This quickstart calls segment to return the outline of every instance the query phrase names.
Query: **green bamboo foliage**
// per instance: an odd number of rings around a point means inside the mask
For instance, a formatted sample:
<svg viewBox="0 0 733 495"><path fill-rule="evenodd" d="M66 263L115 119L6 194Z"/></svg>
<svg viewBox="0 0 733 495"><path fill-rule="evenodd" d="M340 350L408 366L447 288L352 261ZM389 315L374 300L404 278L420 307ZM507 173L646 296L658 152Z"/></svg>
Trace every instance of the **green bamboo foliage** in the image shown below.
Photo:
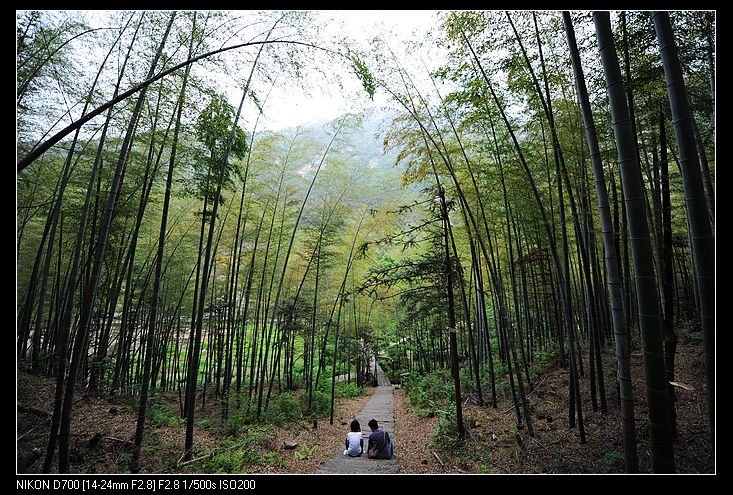
<svg viewBox="0 0 733 495"><path fill-rule="evenodd" d="M569 270L568 249L564 244L564 258L562 263L555 242L554 228L549 221L545 206L539 193L538 188L523 152L515 131L507 116L505 109L501 103L491 82L467 36L461 32L463 41L469 49L481 75L486 83L496 107L500 112L517 154L526 178L531 187L537 206L540 211L544 228L550 243L550 249L557 277L562 308L563 323L568 335L570 346L570 387L571 393L569 417L569 423L571 427L575 426L574 419L577 413L578 424L581 435L581 442L585 444L585 435L582 408L580 407L579 384L575 353L575 338L572 301L570 297L571 289L568 274ZM577 404L577 411L573 411L573 404ZM561 189L562 181L558 181L558 188ZM565 227L565 222L561 218L561 225ZM564 241L568 240L565 235Z"/></svg>
<svg viewBox="0 0 733 495"><path fill-rule="evenodd" d="M654 473L674 472L674 462L666 377L664 367L661 325L653 255L640 175L639 167L629 113L619 63L611 30L610 15L606 12L594 12L593 17L596 28L600 55L603 66L626 205L626 212L630 234L643 348L646 390L649 412L649 428L651 439L652 465Z"/></svg>
<svg viewBox="0 0 733 495"><path fill-rule="evenodd" d="M252 66L247 80L243 88L242 97L227 140L218 178L216 192L214 198L203 265L203 273L197 311L196 326L193 338L193 351L191 359L186 392L188 405L187 416L185 446L185 459L190 460L192 455L194 422L195 416L195 402L200 359L201 336L206 294L209 280L208 272L212 266L211 259L213 236L223 181L228 167L228 161L238 127L238 123L244 102L247 96L252 78L264 45L261 44ZM273 26L268 33L268 38L272 32Z"/></svg>
<svg viewBox="0 0 733 495"><path fill-rule="evenodd" d="M358 237L365 217L369 210L365 209L359 221L351 246L343 279L339 293L340 304L339 309L339 314L337 318L336 331L334 341L334 346L332 366L331 389L330 414L329 419L329 424L333 425L334 415L334 411L336 372L336 362L338 353L339 335L339 326L341 307L343 304L343 296L348 276L352 265L356 243ZM352 294L352 301L356 295Z"/></svg>

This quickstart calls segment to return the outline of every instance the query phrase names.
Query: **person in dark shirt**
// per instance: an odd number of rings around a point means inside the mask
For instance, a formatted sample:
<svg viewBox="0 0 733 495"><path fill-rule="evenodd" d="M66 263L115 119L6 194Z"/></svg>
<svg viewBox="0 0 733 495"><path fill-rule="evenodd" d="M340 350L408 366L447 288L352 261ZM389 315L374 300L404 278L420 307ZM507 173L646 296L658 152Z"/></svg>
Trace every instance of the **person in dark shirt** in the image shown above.
<svg viewBox="0 0 733 495"><path fill-rule="evenodd" d="M368 439L368 457L375 459L390 459L394 453L394 446L388 433L379 427L378 423L375 419L371 419L368 424L372 431Z"/></svg>

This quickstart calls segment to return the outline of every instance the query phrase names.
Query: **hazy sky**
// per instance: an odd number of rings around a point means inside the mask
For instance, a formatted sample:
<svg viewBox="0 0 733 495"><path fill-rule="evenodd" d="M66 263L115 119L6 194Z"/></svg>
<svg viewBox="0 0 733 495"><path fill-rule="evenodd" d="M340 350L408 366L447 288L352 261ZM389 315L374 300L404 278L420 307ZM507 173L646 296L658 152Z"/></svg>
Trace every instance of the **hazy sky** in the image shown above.
<svg viewBox="0 0 733 495"><path fill-rule="evenodd" d="M281 86L274 88L268 100L265 111L265 117L261 122L262 126L271 130L275 130L321 120L329 120L347 112L353 103L354 96L363 101L356 101L357 109L366 105L385 106L389 103L384 93L378 91L375 95L373 103L369 101L357 78L344 68L342 80L344 87L343 91L338 88L313 88L309 95L304 96L301 91ZM322 15L343 19L345 29L352 38L365 42L381 32L391 30L393 34L390 38L395 45L414 37L415 33L425 32L435 21L435 11L391 10L351 10L347 11L323 11ZM343 28L334 24L334 35L342 34L335 31Z"/></svg>

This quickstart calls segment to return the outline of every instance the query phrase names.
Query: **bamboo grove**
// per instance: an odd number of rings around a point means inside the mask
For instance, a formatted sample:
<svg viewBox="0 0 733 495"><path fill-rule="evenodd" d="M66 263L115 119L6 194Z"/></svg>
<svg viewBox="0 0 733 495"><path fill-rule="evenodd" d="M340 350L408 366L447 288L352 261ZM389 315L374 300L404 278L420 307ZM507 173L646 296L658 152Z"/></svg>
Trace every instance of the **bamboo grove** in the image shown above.
<svg viewBox="0 0 733 495"><path fill-rule="evenodd" d="M545 365L557 363L567 376L567 426L577 430L580 450L586 442L588 415L618 414L626 472L639 472L641 463L653 472L674 472L676 351L680 328L702 334L711 442L715 437L715 12L532 12L439 12L430 36L406 49L379 32L369 44L322 38L317 19L306 12L116 12L95 28L60 13L17 13L17 357L20 370L55 378L55 395L43 471L70 472L71 429L79 391L132 398L138 407L132 466L137 471L150 402L158 394L176 394L186 428L180 460L194 456L197 413L214 408L220 420L263 421L284 395L296 393L305 414L334 414L337 377L346 375L360 386L372 379L375 357L395 381L445 369L451 372L456 438L465 438L461 404L469 398L486 408L511 406L522 435L534 437L534 391ZM337 65L362 85L366 97L384 93L392 106L381 111L380 144L391 166L377 166L354 151L356 137L368 127L369 111L343 115L318 131L299 128L275 132L263 129L272 88L305 85L311 73L332 84ZM632 375L631 352L643 352L643 377ZM94 54L83 71L74 59L75 48ZM635 406L633 387L644 387L646 412ZM641 430L647 435L650 454L636 451ZM615 365L616 384L605 381L607 363ZM237 91L222 89L225 78Z"/></svg>

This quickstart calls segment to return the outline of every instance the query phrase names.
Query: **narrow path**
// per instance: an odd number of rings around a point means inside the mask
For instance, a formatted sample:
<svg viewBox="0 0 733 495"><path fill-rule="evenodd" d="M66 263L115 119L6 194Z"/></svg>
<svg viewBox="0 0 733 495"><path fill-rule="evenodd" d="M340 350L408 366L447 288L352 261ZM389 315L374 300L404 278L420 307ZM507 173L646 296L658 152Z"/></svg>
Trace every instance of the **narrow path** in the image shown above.
<svg viewBox="0 0 733 495"><path fill-rule="evenodd" d="M380 366L377 365L377 386L371 398L356 418L361 426L365 452L361 457L350 457L343 454L344 447L343 440L335 455L326 461L318 472L324 474L350 473L371 474L394 474L399 472L399 465L396 459L368 459L366 452L369 434L371 433L368 423L372 418L376 419L381 427L391 436L396 446L395 452L399 453L399 445L394 436L395 425L394 416L394 394L392 386ZM345 440L348 429L347 425L342 433Z"/></svg>

